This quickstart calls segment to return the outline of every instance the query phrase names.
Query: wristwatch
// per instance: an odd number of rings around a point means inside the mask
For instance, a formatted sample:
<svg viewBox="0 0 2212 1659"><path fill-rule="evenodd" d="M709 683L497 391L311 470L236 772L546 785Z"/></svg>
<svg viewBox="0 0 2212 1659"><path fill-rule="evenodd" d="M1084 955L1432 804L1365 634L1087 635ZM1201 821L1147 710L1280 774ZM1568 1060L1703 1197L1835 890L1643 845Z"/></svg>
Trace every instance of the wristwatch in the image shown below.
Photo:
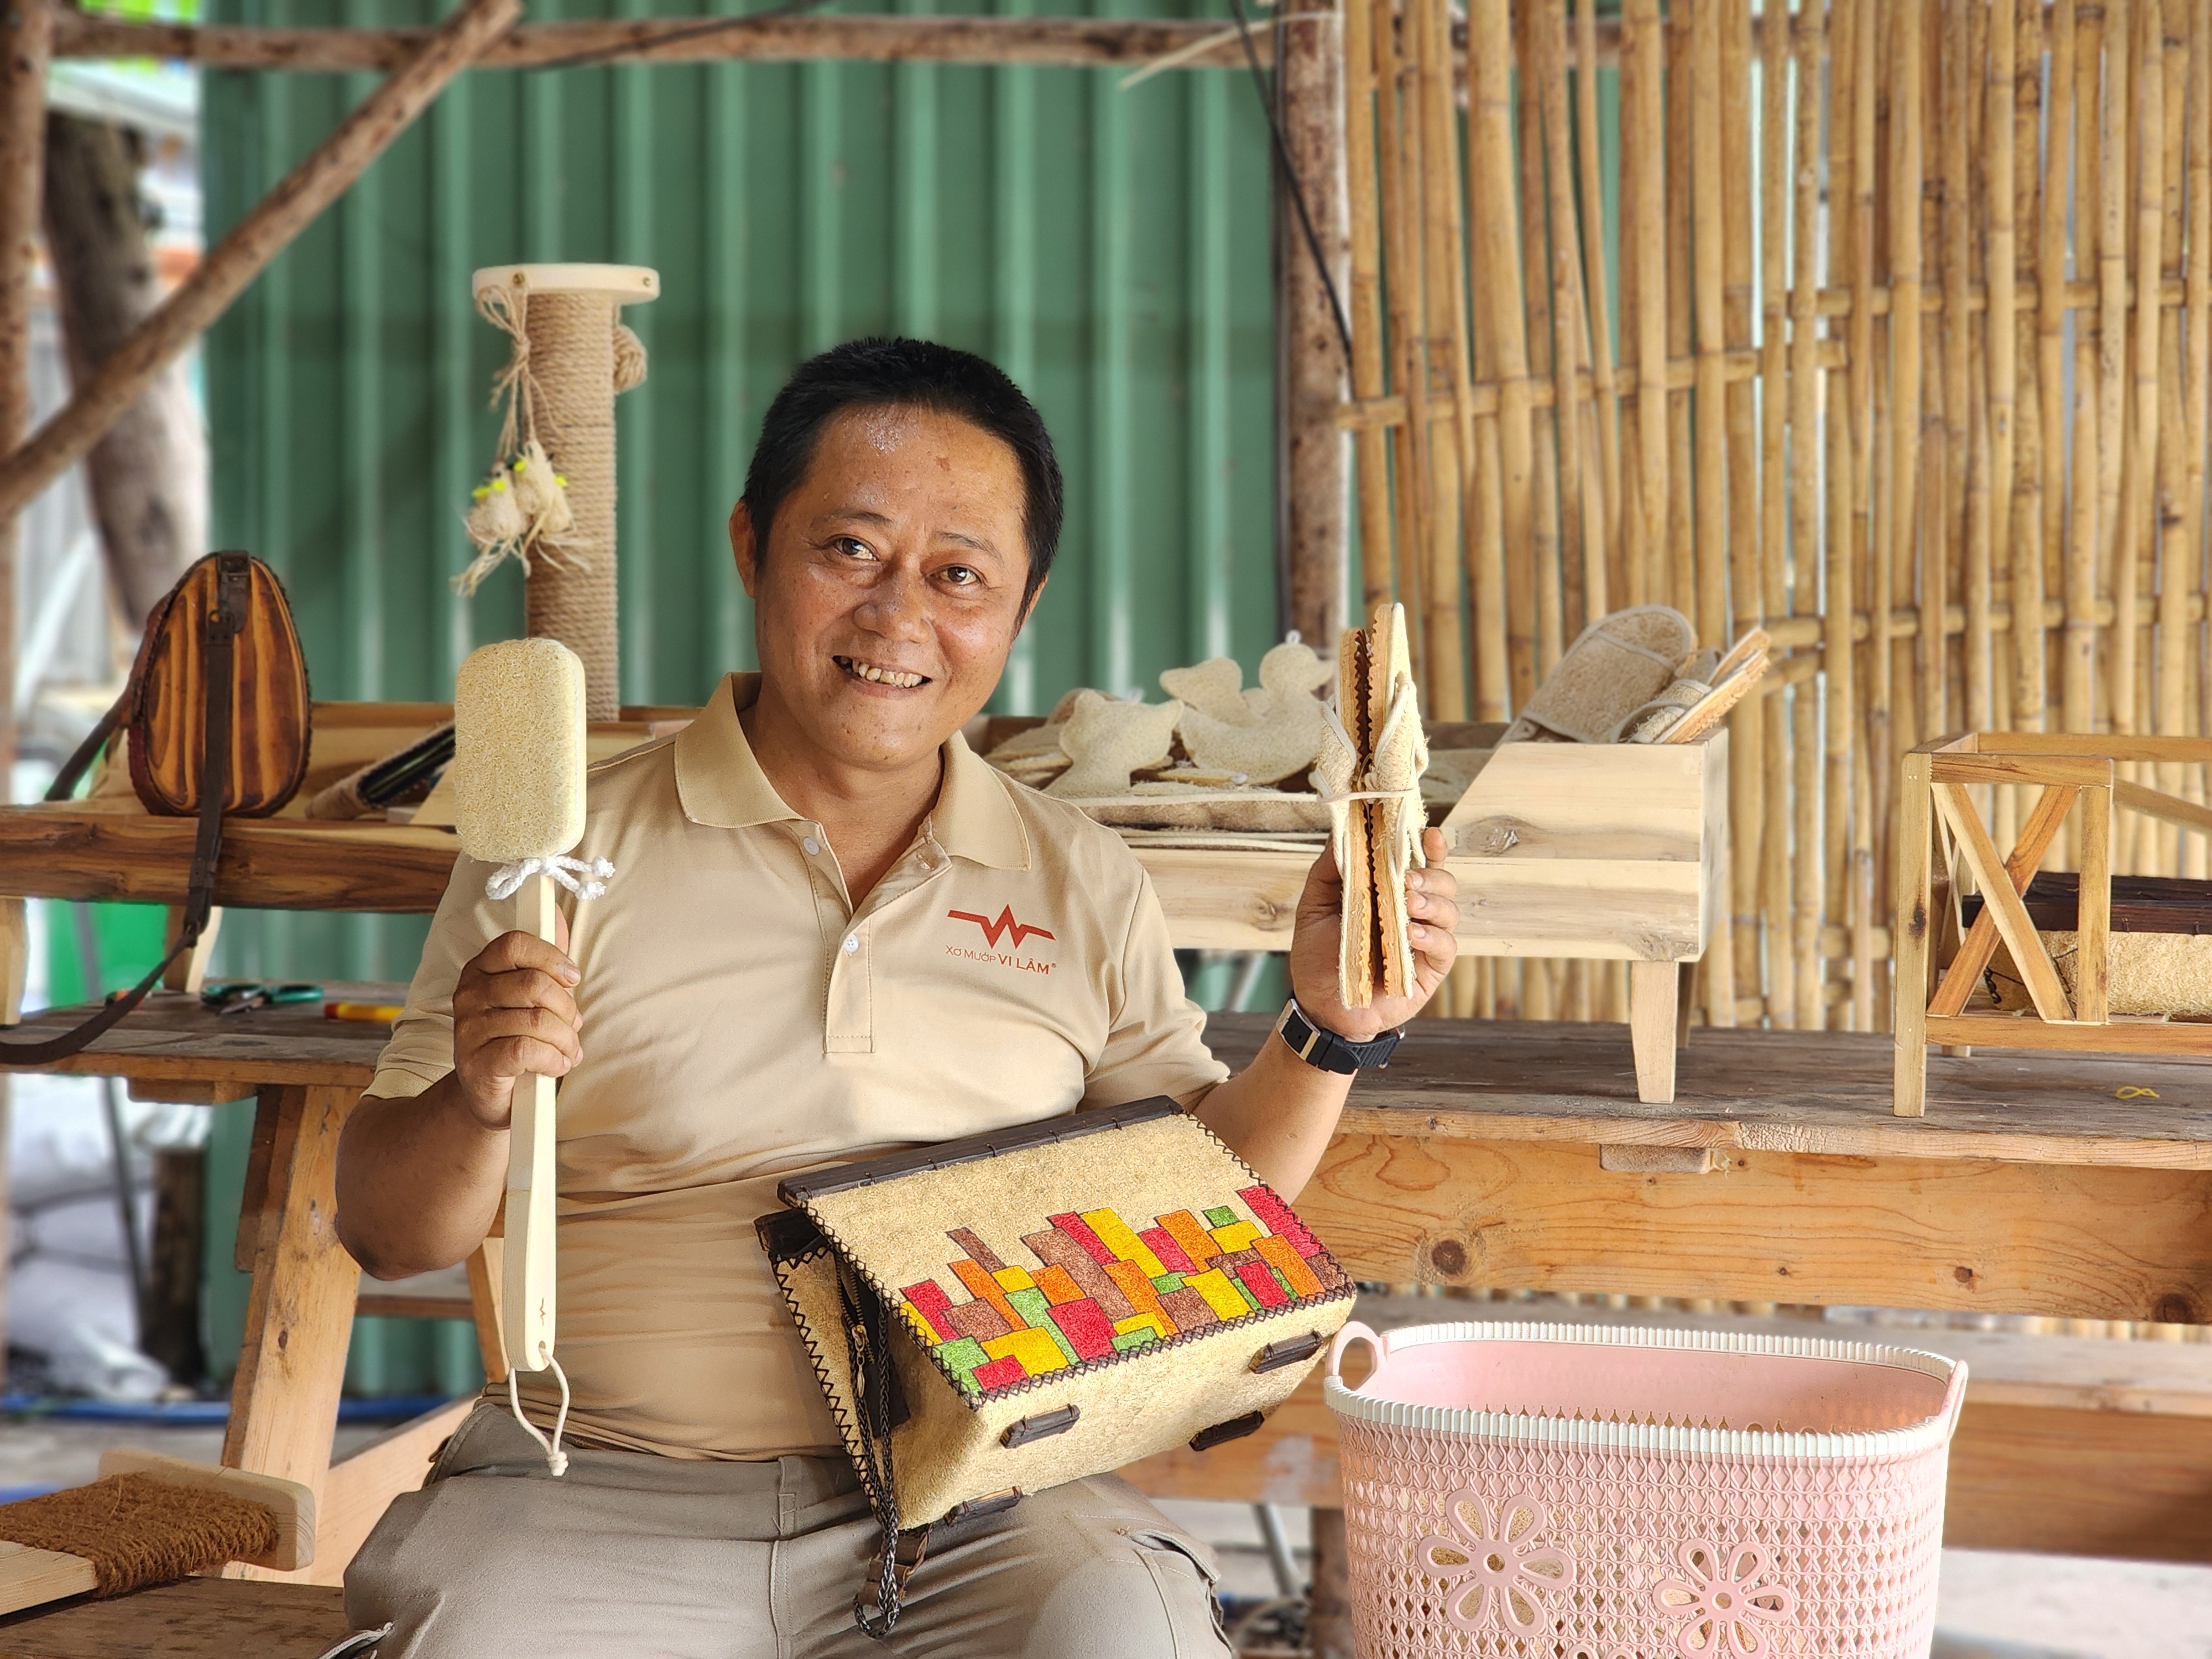
<svg viewBox="0 0 2212 1659"><path fill-rule="evenodd" d="M1287 1001L1274 1029L1297 1057L1317 1068L1334 1073L1349 1074L1364 1068L1384 1066L1402 1037L1402 1029L1389 1030L1364 1042L1352 1041L1316 1026L1304 1013L1293 998Z"/></svg>

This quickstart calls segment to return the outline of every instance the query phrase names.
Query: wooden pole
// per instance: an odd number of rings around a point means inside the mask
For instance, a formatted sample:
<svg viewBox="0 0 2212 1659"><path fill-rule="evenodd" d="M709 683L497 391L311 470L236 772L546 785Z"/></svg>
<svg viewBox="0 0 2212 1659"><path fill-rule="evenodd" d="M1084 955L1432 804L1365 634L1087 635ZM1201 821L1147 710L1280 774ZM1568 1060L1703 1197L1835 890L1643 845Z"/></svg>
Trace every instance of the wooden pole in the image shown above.
<svg viewBox="0 0 2212 1659"><path fill-rule="evenodd" d="M2098 340L2102 310L2083 307L2075 317L2074 403L2069 508L2064 554L2065 633L2062 674L2062 729L2075 732L2094 731L2100 465ZM2095 268L2103 219L2099 204L2102 181L2099 159L2102 12L2075 15L2074 227L2076 272Z"/></svg>
<svg viewBox="0 0 2212 1659"><path fill-rule="evenodd" d="M1353 395L1364 401L1383 395L1381 252L1382 229L1376 200L1373 0L1345 0L1341 23L1344 42L1345 141L1350 277L1348 297L1353 335ZM1361 556L1363 617L1395 595L1388 432L1379 426L1362 428L1355 437ZM1310 641L1326 654L1336 635L1327 634Z"/></svg>
<svg viewBox="0 0 2212 1659"><path fill-rule="evenodd" d="M1690 13L1690 156L1692 250L1692 314L1696 355L1694 430L1695 619L1701 644L1723 644L1726 638L1730 507L1725 411L1725 225L1723 131L1721 0L1694 0ZM1669 88L1673 97L1680 98L1685 89L1678 82Z"/></svg>
<svg viewBox="0 0 2212 1659"><path fill-rule="evenodd" d="M1913 591L1919 518L1917 493L1923 437L1922 280L1925 23L1922 0L1897 0L1892 44L1897 70L1890 115L1893 161L1891 203L1891 327L1893 362L1891 491L1891 592ZM1893 741L1901 746L1917 742L1920 733L1908 719L1893 726ZM1893 698L1905 683L1893 669L1890 689Z"/></svg>
<svg viewBox="0 0 2212 1659"><path fill-rule="evenodd" d="M2038 374L2040 410L2042 564L2038 586L2047 589L2054 575L2069 606L2073 602L2067 551L2070 538L2067 495L2064 300L2067 216L2076 148L2073 137L2079 42L2075 0L2055 0L2051 34L2048 131L2038 253ZM2020 700L2017 718L2035 720L2027 729L2039 730L2046 726L2051 675L2046 631L2040 639L2034 684ZM2075 646L2069 615L2057 671L2062 680L2070 684ZM2062 724L2069 712L2061 698Z"/></svg>
<svg viewBox="0 0 2212 1659"><path fill-rule="evenodd" d="M1469 9L1468 171L1475 296L1488 325L1477 338L1486 377L1499 382L1498 433L1500 508L1509 611L1507 621L1509 681L1513 708L1522 708L1535 689L1533 536L1534 449L1525 313L1522 301L1522 265L1511 95L1514 59L1509 0L1474 0Z"/></svg>
<svg viewBox="0 0 2212 1659"><path fill-rule="evenodd" d="M2187 225L2185 404L2186 443L2185 515L2177 572L2185 592L2197 601L2212 601L2196 550L2203 545L2208 405L2212 405L2212 234L2203 234L2212 225L2212 0L2191 0L2187 97ZM2212 617L2184 633L2182 654L2186 659L2185 676L2196 675L2201 690L2208 683L2203 644ZM2182 876L2202 880L2212 871L2212 836L2185 836ZM2194 718L2200 736L2212 725L2212 713L2184 688L2184 726ZM2183 781L2185 797L2201 803L2206 799L2204 769L2197 768Z"/></svg>
<svg viewBox="0 0 2212 1659"><path fill-rule="evenodd" d="M75 392L68 404L0 465L0 520L15 514L52 480L82 456L274 257L348 187L483 47L510 27L520 11L520 0L465 0L407 64L380 85L209 252L198 267Z"/></svg>
<svg viewBox="0 0 2212 1659"><path fill-rule="evenodd" d="M1599 159L1595 0L1579 0L1577 12L1576 116L1582 203L1582 264L1589 297L1587 307L1604 505L1604 540L1607 577L1602 604L1591 600L1590 621L1627 600L1630 587L1624 562L1626 525L1621 451L1620 403L1615 379Z"/></svg>
<svg viewBox="0 0 2212 1659"><path fill-rule="evenodd" d="M1431 364L1442 350L1451 403L1453 442L1432 447L1433 488L1421 617L1430 679L1426 702L1441 720L1466 717L1468 668L1459 575L1466 550L1476 545L1466 521L1467 481L1477 457L1468 319L1468 268L1461 215L1461 179L1447 0L1411 0L1405 17L1417 43L1414 118L1419 123L1423 210L1419 222Z"/></svg>
<svg viewBox="0 0 2212 1659"><path fill-rule="evenodd" d="M82 385L155 307L160 295L141 218L137 159L124 128L56 112L48 117L42 215L71 380ZM139 400L125 411L86 458L87 483L110 582L129 635L141 630L152 608L206 548L205 446L184 367L177 362L163 372Z"/></svg>
<svg viewBox="0 0 2212 1659"><path fill-rule="evenodd" d="M1237 31L1217 20L976 15L811 15L769 11L743 18L668 17L539 23L521 27L485 50L477 68L523 70L601 64L835 60L1079 67L1121 64L1177 70L1244 66ZM210 68L331 73L390 72L407 64L432 36L426 28L285 28L143 22L72 11L64 13L58 33L58 55L77 58L175 59ZM1264 64L1273 51L1267 31L1255 39Z"/></svg>
<svg viewBox="0 0 2212 1659"><path fill-rule="evenodd" d="M2151 523L2158 581L2154 731L2165 736L2186 732L2186 609L2194 570L2183 529L2187 515L2180 309L2160 306L2156 324L2158 429L2156 502ZM2184 279L2186 120L2189 64L2189 7L2185 0L2165 0L2145 62L2162 76L2160 264L2161 286ZM2181 874L2184 836L2179 826L2159 824L2155 859L2148 867L2165 876ZM2158 769L2158 788L2179 796L2190 769L2173 763Z"/></svg>
<svg viewBox="0 0 2212 1659"><path fill-rule="evenodd" d="M1328 275L1326 283L1294 207L1280 215L1285 378L1287 607L1289 625L1324 652L1346 625L1349 436L1336 425L1336 410L1349 389L1348 363L1332 292L1342 296L1350 283L1347 190L1340 21L1337 0L1293 0L1279 24L1281 113L1290 169Z"/></svg>
<svg viewBox="0 0 2212 1659"><path fill-rule="evenodd" d="M1626 602L1632 605L1664 601L1663 569L1668 511L1668 352L1666 254L1665 45L1656 0L1622 0L1623 39L1620 96L1623 135L1621 239L1623 270L1633 270L1632 315L1625 294L1623 337L1634 336L1638 482Z"/></svg>
<svg viewBox="0 0 2212 1659"><path fill-rule="evenodd" d="M45 88L54 20L49 0L9 0L0 10L0 448L19 443L31 417L31 313L46 125ZM15 508L0 514L0 805L8 801L16 740L12 691L15 678L16 602L20 523ZM16 957L23 946L21 904L0 920L0 994L16 982ZM9 1082L0 1074L0 1214L8 1204ZM0 1351L5 1350L7 1261L0 1255ZM17 1011L0 1010L11 1021Z"/></svg>
<svg viewBox="0 0 2212 1659"><path fill-rule="evenodd" d="M1855 445L1855 391L1862 371L1855 363L1845 376L1832 376L1825 423L1828 449L1828 521L1823 652L1826 767L1823 783L1829 912L1832 920L1849 929L1845 955L1856 961L1857 945L1850 848L1853 813L1864 806L1856 797L1852 769L1856 703L1856 665L1849 616L1857 608L1858 507L1863 485ZM1854 268L1860 231L1856 208L1855 75L1858 33L1872 27L1866 0L1838 0L1832 15L1828 103L1831 185L1837 204L1828 258L1832 279ZM1831 340L1856 322L1831 324ZM1856 1021L1846 1015L1832 1023L1856 1029Z"/></svg>
<svg viewBox="0 0 2212 1659"><path fill-rule="evenodd" d="M1790 606L1794 616L1812 619L1819 611L1818 559L1820 528L1819 414L1823 390L1814 300L1820 276L1815 262L1819 209L1817 155L1820 118L1815 78L1823 48L1821 16L1809 7L1796 18L1797 84L1791 337L1792 354L1790 470L1793 559ZM1820 914L1825 886L1819 805L1823 739L1814 688L1808 680L1792 689L1795 871L1791 909L1796 1029L1819 1030L1826 1024L1826 985L1820 965ZM1781 710L1778 701L1767 718L1778 726Z"/></svg>

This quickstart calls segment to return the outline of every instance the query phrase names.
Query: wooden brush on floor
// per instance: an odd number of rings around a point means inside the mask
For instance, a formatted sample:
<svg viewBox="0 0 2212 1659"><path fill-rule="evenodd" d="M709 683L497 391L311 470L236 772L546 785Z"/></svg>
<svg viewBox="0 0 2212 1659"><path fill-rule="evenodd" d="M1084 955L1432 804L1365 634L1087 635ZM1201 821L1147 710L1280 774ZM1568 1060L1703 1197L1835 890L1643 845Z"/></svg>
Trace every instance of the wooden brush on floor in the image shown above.
<svg viewBox="0 0 2212 1659"><path fill-rule="evenodd" d="M280 1478L193 1463L152 1453L116 1447L102 1455L95 1483L0 1506L0 1614L77 1595L112 1596L216 1569L234 1560L283 1571L307 1566L313 1558L316 1504L307 1487Z"/></svg>

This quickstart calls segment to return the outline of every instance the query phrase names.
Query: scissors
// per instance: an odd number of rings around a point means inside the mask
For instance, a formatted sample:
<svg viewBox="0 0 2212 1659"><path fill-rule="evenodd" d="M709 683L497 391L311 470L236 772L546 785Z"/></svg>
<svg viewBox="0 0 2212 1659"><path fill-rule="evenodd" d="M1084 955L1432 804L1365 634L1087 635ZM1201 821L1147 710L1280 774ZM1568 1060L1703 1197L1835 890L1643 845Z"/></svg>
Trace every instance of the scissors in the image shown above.
<svg viewBox="0 0 2212 1659"><path fill-rule="evenodd" d="M258 1007L313 1002L319 1003L324 996L320 984L307 982L268 983L258 981L231 981L209 986L201 992L202 1006L223 1017Z"/></svg>

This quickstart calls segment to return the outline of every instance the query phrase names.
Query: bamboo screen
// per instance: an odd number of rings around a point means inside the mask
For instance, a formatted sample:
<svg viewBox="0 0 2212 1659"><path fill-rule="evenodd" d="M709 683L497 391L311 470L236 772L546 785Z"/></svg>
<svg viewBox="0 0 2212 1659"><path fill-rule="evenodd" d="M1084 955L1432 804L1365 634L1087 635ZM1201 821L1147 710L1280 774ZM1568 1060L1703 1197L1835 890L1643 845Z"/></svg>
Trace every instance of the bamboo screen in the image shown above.
<svg viewBox="0 0 2212 1659"><path fill-rule="evenodd" d="M1776 641L1775 666L1731 720L1732 933L1708 951L1705 1003L1713 1022L1886 1027L1890 799L1899 754L1929 736L1961 730L2207 732L2205 467L2212 328L2212 0L1846 0L1757 16L1745 0L1623 0L1617 30L1585 0L1466 0L1463 49L1450 0L1344 0L1352 243L1353 432L1366 597L1407 603L1433 718L1503 720L1524 701L1587 619L1629 603L1673 603L1710 645L1763 623ZM1488 962L1456 976L1453 1012L1620 1018L1620 974L1597 965ZM2115 830L2116 870L2204 877L2206 838L2123 812ZM1619 165L1601 164L1596 66L1619 63ZM1618 295L1609 293L1599 203L1618 202ZM2172 767L2156 785L2203 803L2205 769ZM2008 846L2020 804L1998 799L1996 827Z"/></svg>

